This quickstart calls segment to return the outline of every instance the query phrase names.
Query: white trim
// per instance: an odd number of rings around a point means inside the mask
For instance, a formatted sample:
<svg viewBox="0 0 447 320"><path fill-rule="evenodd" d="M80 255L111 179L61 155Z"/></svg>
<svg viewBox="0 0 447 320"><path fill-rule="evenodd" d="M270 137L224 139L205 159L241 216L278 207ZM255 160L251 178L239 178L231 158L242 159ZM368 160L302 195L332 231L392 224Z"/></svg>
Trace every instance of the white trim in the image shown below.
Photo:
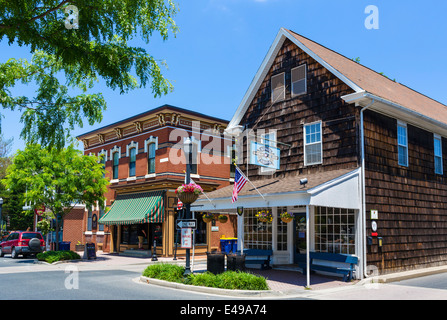
<svg viewBox="0 0 447 320"><path fill-rule="evenodd" d="M148 145L152 143L156 144L155 145L155 150L158 150L158 137L151 136L145 140L144 145L144 152L147 153L148 153Z"/></svg>
<svg viewBox="0 0 447 320"><path fill-rule="evenodd" d="M229 130L238 125L248 108L274 61L285 40L288 39L295 44L306 53L356 92L356 93L365 91L321 58L299 41L285 29L281 28L277 34L275 39L250 85L235 113L227 128Z"/></svg>
<svg viewBox="0 0 447 320"><path fill-rule="evenodd" d="M135 148L136 150L136 155L138 155L138 142L131 141L128 145L127 143L126 150L126 157L129 157L130 155L130 149Z"/></svg>
<svg viewBox="0 0 447 320"><path fill-rule="evenodd" d="M102 149L99 153L98 151L98 156L102 156L100 155L104 154L104 161L108 161L108 152L104 149Z"/></svg>
<svg viewBox="0 0 447 320"><path fill-rule="evenodd" d="M116 152L118 152L119 156L118 160L119 159L121 159L121 147L119 147L115 145L111 150L110 148L110 158L113 162L113 154Z"/></svg>
<svg viewBox="0 0 447 320"><path fill-rule="evenodd" d="M322 121L315 121L317 122L307 123L303 125L303 142L304 166L318 165L323 163L323 132ZM307 143L306 140L306 128L315 124L319 124L320 130L320 140L319 142ZM321 158L320 156L320 161L316 162L308 163L307 161L306 146L314 145L318 145L316 144L320 144L320 152Z"/></svg>

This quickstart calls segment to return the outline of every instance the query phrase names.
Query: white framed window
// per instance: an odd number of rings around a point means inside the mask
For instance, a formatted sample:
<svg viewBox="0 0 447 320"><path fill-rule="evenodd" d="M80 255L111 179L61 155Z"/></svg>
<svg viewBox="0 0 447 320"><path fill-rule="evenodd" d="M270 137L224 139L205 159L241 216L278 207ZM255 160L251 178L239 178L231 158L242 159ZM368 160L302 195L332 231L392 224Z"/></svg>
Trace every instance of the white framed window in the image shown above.
<svg viewBox="0 0 447 320"><path fill-rule="evenodd" d="M291 92L292 98L303 94L307 93L307 69L306 64L299 66L291 70Z"/></svg>
<svg viewBox="0 0 447 320"><path fill-rule="evenodd" d="M285 72L278 74L271 77L271 87L272 93L271 91L272 103L274 103L279 102L284 100L285 98Z"/></svg>
<svg viewBox="0 0 447 320"><path fill-rule="evenodd" d="M323 152L322 151L322 122L317 122L305 125L304 126L304 166L319 164L323 162L322 156Z"/></svg>
<svg viewBox="0 0 447 320"><path fill-rule="evenodd" d="M408 167L408 141L407 128L407 124L401 121L397 122L398 154L398 163L399 165Z"/></svg>
<svg viewBox="0 0 447 320"><path fill-rule="evenodd" d="M443 170L442 151L442 139L440 135L436 134L434 134L434 159L435 169L435 173L441 175L443 174Z"/></svg>

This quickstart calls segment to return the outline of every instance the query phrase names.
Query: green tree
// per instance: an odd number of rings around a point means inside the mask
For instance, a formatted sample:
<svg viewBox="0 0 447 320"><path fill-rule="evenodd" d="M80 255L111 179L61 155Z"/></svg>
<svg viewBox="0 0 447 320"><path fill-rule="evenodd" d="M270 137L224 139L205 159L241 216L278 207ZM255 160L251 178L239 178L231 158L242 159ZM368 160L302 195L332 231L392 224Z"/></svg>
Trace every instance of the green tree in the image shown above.
<svg viewBox="0 0 447 320"><path fill-rule="evenodd" d="M6 178L1 181L9 192L15 192L26 189L23 199L34 208L44 206L51 211L56 222L72 209L75 204L83 204L87 206L98 205L104 208L105 194L109 181L103 177L103 167L97 156L85 156L72 145L62 149L52 148L43 148L37 144L28 144L24 151L18 151L8 169ZM59 227L56 223L56 239L58 239Z"/></svg>
<svg viewBox="0 0 447 320"><path fill-rule="evenodd" d="M173 89L172 84L163 77L161 70L162 61L158 61L143 48L130 46L129 41L137 37L147 44L154 33L158 33L166 41L170 32L177 33L177 27L173 18L177 12L177 8L171 0L4 0L0 0L0 41L7 40L9 44L16 43L21 46L27 46L33 54L31 61L12 58L0 65L0 103L4 108L21 112L21 120L24 124L21 136L27 141L51 147L63 147L70 131L76 126L83 127L83 117L91 125L102 120L102 114L106 107L106 102L101 93L89 93L98 79L103 79L109 88L125 93L132 89L150 86L155 97L168 93ZM21 95L16 96L9 90L19 83L38 85L34 98ZM65 84L59 80L65 76Z"/></svg>

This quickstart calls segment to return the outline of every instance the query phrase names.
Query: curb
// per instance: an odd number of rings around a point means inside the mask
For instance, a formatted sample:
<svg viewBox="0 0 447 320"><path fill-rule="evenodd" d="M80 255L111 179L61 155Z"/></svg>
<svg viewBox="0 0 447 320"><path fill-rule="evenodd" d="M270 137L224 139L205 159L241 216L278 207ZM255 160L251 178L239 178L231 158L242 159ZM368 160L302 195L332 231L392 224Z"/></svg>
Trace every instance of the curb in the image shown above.
<svg viewBox="0 0 447 320"><path fill-rule="evenodd" d="M269 290L238 290L224 289L208 287L188 285L179 283L156 279L143 276L140 276L139 281L143 283L156 285L170 288L204 293L220 295L227 296L234 296L251 298L260 297L276 297L283 296L283 293L277 291Z"/></svg>

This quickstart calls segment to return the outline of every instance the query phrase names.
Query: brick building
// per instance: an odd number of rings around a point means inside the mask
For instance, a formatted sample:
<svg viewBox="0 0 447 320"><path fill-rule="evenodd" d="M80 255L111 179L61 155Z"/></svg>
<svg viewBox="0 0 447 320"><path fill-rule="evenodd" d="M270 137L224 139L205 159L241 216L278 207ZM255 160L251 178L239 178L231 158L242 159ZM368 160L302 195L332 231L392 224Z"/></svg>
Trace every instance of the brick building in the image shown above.
<svg viewBox="0 0 447 320"><path fill-rule="evenodd" d="M186 169L185 156L183 150L184 142L188 136L193 142L193 161L191 178L207 192L229 185L231 180L231 160L233 145L231 138L226 139L223 134L227 121L173 106L165 105L81 135L77 138L84 143L84 154L98 156L99 161L104 162L105 176L110 179L104 211L99 205L92 208L76 208L64 217L64 241L70 241L72 251L78 241L82 244L92 242L105 252L123 252L138 248L137 230L142 227L146 233L143 249L151 251L155 240L158 256L174 255L176 236L175 220L183 213L177 210L178 200L174 190L183 183ZM221 236L232 237L236 236L236 218L231 216L227 223L216 222L204 223L200 214L195 214L199 224L195 234L196 245L195 252L199 254L219 247ZM177 255L184 253L179 249Z"/></svg>

